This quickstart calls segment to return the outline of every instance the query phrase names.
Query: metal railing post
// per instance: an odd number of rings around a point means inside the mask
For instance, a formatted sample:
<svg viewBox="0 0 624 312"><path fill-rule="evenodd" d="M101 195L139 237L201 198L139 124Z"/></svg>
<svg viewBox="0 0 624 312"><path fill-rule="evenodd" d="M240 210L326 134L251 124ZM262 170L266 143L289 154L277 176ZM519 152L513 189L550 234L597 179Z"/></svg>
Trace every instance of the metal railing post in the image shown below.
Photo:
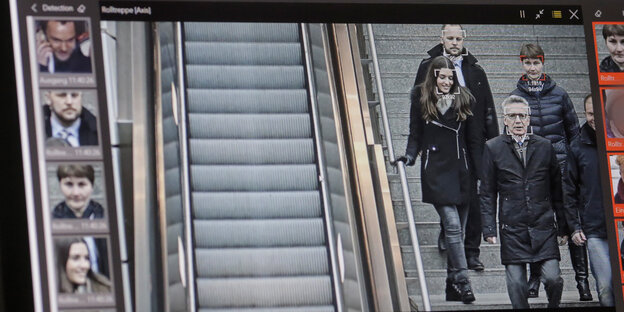
<svg viewBox="0 0 624 312"><path fill-rule="evenodd" d="M385 99L380 73L373 31L371 24L366 24L369 40L369 44L374 70L375 79L382 118L384 134L386 141L390 164L396 164L399 173L402 189L403 198L408 220L408 224L412 246L416 263L420 288L424 311L431 311L431 306L425 278L424 269L418 239L408 186L405 165L402 161L396 161L387 114Z"/></svg>

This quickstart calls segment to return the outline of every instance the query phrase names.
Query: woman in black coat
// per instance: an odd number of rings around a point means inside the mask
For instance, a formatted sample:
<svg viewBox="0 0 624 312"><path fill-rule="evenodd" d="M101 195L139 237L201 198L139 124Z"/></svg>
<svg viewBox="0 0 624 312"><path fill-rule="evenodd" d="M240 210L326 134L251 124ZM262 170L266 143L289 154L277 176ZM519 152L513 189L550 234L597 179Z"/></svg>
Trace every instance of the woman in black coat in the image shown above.
<svg viewBox="0 0 624 312"><path fill-rule="evenodd" d="M485 117L485 107L480 111L474 111L474 98L468 89L461 87L458 82L453 63L446 57L440 56L432 59L423 83L413 87L411 94L410 131L405 156L398 158L409 166L414 165L417 154L421 155L421 182L424 202L433 204L441 219L444 226L447 248L447 261L446 300L468 303L475 300L466 271L467 267L463 239L463 233L466 223L471 189L471 170L478 178L480 162L481 154L483 135L481 126Z"/></svg>

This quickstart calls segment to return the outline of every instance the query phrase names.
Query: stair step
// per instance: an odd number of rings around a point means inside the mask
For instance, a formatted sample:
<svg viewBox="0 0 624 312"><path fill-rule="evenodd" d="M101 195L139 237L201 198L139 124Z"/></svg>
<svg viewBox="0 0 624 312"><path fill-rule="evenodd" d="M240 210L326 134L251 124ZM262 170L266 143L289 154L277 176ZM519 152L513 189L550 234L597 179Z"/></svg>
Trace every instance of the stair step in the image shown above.
<svg viewBox="0 0 624 312"><path fill-rule="evenodd" d="M512 309L511 303L507 292L495 293L475 294L476 301L471 304L463 304L460 302L450 302L445 300L445 295L433 295L429 296L433 311L451 311L474 310L504 310ZM594 292L594 297L593 301L582 302L578 300L579 296L577 291L563 291L559 308L590 307L599 307L600 305L596 297L598 295ZM538 298L530 298L529 303L532 309L546 309L548 303L545 292L542 286ZM422 300L419 295L409 296L414 302L420 306L422 305Z"/></svg>
<svg viewBox="0 0 624 312"><path fill-rule="evenodd" d="M384 92L393 93L404 93L408 95L414 83L415 73L411 74L404 74L400 77L388 76L382 73L382 81L384 88ZM557 74L551 77L563 88L567 91L581 92L590 91L588 83L589 76L586 74L584 75L570 75L569 77L561 78ZM508 74L503 77L496 77L488 76L488 79L491 89L499 92L510 93L515 89L519 76L515 74Z"/></svg>
<svg viewBox="0 0 624 312"><path fill-rule="evenodd" d="M440 252L437 247L437 245L420 245L420 254L423 261L426 265L425 270L437 270L446 269L447 265L447 261L446 259L448 252ZM480 247L480 259L487 269L502 269L505 267L501 264L500 255L500 244L491 245L485 242L483 242ZM416 270L416 265L412 245L402 245L401 248L403 262L405 270L406 269ZM563 268L571 268L572 266L567 245L560 247L561 260L560 267Z"/></svg>
<svg viewBox="0 0 624 312"><path fill-rule="evenodd" d="M583 26L570 27L569 25L550 25L542 27L536 27L532 25L462 25L466 31L467 41L480 37L486 37L494 39L501 38L524 38L553 36L554 37L585 37ZM388 35L391 36L429 36L438 38L441 34L442 24L430 24L426 25L412 24L374 24L373 27L375 37Z"/></svg>
<svg viewBox="0 0 624 312"><path fill-rule="evenodd" d="M495 269L487 269L481 272L477 272L469 270L468 274L475 296L482 294L493 293L499 293L506 290L505 272L504 268L497 268ZM427 287L430 295L437 295L444 294L447 273L445 268L440 270L429 270L425 272L426 277ZM417 272L413 270L406 270L406 279L409 295L420 294L419 282L417 276ZM577 291L574 276L574 271L570 268L562 268L561 270L564 281L564 291ZM589 281L594 295L597 296L594 289L595 281L590 274ZM543 289L543 285L539 288Z"/></svg>
<svg viewBox="0 0 624 312"><path fill-rule="evenodd" d="M474 54L477 58L482 55L514 55L518 56L522 45L529 42L538 43L536 36L528 38L471 38L467 39L464 45L470 53ZM397 38L379 37L375 36L377 53L381 55L402 54L423 54L425 53L440 42L439 36L436 38L432 37L426 38L413 38L405 37ZM547 60L550 55L586 55L585 42L585 36L582 37L570 37L550 38L547 44L542 45Z"/></svg>
<svg viewBox="0 0 624 312"><path fill-rule="evenodd" d="M409 117L410 111L410 106L409 93L395 93L390 95L386 94L385 100L389 121L391 126L397 123L393 120L398 117ZM586 94L589 94L589 89L586 93L579 92L575 93L567 92L575 106L575 110L579 116L584 116L584 103L583 101ZM493 99L496 106L496 111L499 118L502 118L502 110L498 109L505 98L509 97L509 93L501 93L499 94L493 94Z"/></svg>
<svg viewBox="0 0 624 312"><path fill-rule="evenodd" d="M487 57L482 60L480 59L478 64L488 73L488 77L495 73L506 73L519 77L524 73L519 57L504 58L496 57ZM398 56L395 58L389 58L393 55L389 55L385 58L379 58L379 66L384 69L383 72L387 74L392 73L404 73L409 75L415 77L422 60L422 58L408 58L404 56ZM581 59L560 59L548 60L548 64L547 73L551 74L566 73L587 74L588 69L586 56ZM370 74L374 76L373 72Z"/></svg>

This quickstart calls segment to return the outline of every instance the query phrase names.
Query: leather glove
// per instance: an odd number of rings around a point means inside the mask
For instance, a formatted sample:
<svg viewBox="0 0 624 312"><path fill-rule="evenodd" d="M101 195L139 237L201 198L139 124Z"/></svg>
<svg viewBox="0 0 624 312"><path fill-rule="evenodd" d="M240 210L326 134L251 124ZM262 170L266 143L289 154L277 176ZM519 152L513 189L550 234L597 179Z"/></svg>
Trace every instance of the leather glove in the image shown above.
<svg viewBox="0 0 624 312"><path fill-rule="evenodd" d="M396 159L396 162L401 161L407 166L413 166L415 163L415 158L409 155L404 155L406 156L401 156Z"/></svg>

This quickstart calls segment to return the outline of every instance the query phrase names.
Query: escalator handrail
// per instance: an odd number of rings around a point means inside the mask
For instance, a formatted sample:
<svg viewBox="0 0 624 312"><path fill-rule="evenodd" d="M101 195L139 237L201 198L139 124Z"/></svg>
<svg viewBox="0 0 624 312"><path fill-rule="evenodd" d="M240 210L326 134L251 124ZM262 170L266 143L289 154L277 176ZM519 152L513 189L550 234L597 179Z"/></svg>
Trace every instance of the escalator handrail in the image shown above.
<svg viewBox="0 0 624 312"><path fill-rule="evenodd" d="M324 220L328 246L333 288L337 312L342 312L344 309L344 300L342 292L342 279L340 275L337 255L336 238L333 226L333 221L329 188L328 190L326 167L323 148L323 142L321 141L320 116L316 99L317 92L314 77L314 71L310 41L307 24L300 24L303 53L305 60L304 66L308 83L308 91L310 103L310 112L312 121L314 137L314 143L316 151L319 171L319 180L324 212Z"/></svg>
<svg viewBox="0 0 624 312"><path fill-rule="evenodd" d="M369 39L368 41L371 54L372 62L374 69L374 79L376 84L383 128L386 141L389 159L390 163L395 165L398 169L402 190L404 204L408 219L408 224L412 246L416 263L420 288L424 311L431 311L431 306L426 281L422 259L415 223L408 186L405 164L401 161L397 161L395 157L385 102L385 98L383 89L373 31L372 24L366 24Z"/></svg>
<svg viewBox="0 0 624 312"><path fill-rule="evenodd" d="M184 232L186 267L188 298L189 302L187 307L189 312L196 312L197 306L195 288L196 283L194 267L194 246L192 236L192 217L190 181L190 171L188 144L186 102L185 68L183 42L183 31L182 22L176 22L174 36L175 40L177 75L178 88L179 130L180 157L181 165L180 175L181 181L181 191L184 220Z"/></svg>

